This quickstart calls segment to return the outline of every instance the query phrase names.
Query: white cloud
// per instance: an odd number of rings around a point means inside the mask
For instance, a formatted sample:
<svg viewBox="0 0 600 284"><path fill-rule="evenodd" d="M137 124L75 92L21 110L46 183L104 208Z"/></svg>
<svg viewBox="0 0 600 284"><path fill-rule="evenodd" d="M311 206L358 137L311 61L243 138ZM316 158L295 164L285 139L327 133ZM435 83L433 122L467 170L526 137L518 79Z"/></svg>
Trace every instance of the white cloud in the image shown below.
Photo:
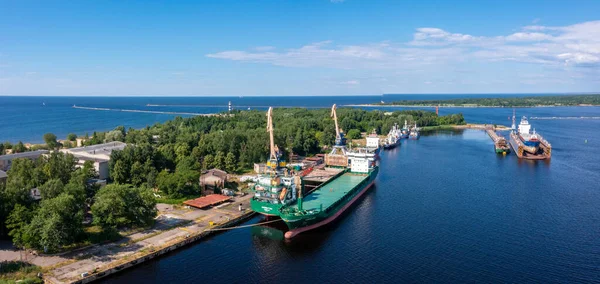
<svg viewBox="0 0 600 284"><path fill-rule="evenodd" d="M351 86L359 85L360 83L360 81L356 80L351 80L347 81L341 82L342 85L346 85Z"/></svg>
<svg viewBox="0 0 600 284"><path fill-rule="evenodd" d="M542 33L534 32L520 32L512 34L506 37L506 40L511 41L538 41L551 40L553 37L550 35Z"/></svg>
<svg viewBox="0 0 600 284"><path fill-rule="evenodd" d="M376 43L349 45L336 45L331 41L327 41L312 43L296 48L285 49L278 51L273 48L258 47L251 51L232 50L208 54L207 57L239 61L261 63L292 67L319 67L345 69L413 69L421 66L450 64L454 62L475 61L509 61L539 64L585 66L600 64L600 21L593 21L563 27L539 26L525 26L521 31L508 35L486 36L478 36L461 33L452 33L439 28L427 27L416 29L411 42L398 43L388 41Z"/></svg>

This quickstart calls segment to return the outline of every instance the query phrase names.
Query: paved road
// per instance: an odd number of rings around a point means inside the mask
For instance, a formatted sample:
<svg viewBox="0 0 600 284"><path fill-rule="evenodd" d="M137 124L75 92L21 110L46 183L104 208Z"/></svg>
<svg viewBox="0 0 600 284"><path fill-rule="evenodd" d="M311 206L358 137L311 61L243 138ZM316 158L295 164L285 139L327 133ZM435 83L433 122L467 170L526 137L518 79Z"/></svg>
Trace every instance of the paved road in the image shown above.
<svg viewBox="0 0 600 284"><path fill-rule="evenodd" d="M206 210L194 209L176 209L172 205L160 204L156 205L160 212L155 225L150 229L130 235L116 242L93 246L55 256L35 256L29 253L15 250L10 243L0 243L0 260L20 260L23 254L28 256L27 261L42 267L56 267L51 272L54 282L60 282L78 279L83 272L91 272L97 269L101 270L112 262L145 250L155 249L178 238L184 238L190 234L200 232L209 226L209 222L223 223L242 214L238 209L238 204L242 203L243 209L248 211L251 194L243 197L236 197L233 203Z"/></svg>

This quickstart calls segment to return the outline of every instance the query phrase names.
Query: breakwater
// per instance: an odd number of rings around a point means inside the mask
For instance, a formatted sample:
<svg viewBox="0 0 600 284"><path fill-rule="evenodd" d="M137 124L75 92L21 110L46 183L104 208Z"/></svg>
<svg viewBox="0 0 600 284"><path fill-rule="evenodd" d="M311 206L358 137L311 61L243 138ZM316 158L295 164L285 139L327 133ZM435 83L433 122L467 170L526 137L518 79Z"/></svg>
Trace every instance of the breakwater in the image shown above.
<svg viewBox="0 0 600 284"><path fill-rule="evenodd" d="M71 108L88 110L103 111L128 112L137 113L153 113L158 114L181 115L204 116L213 116L218 114L209 114L201 113L185 112L163 111L144 110L124 109L109 108L91 107L77 106L75 105Z"/></svg>

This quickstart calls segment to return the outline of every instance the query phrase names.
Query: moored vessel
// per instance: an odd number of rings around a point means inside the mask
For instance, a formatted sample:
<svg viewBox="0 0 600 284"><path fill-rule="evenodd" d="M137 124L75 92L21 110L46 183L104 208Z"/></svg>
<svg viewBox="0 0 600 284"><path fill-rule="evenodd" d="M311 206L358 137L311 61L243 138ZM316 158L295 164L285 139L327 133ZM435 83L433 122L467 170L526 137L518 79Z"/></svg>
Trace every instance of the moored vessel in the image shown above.
<svg viewBox="0 0 600 284"><path fill-rule="evenodd" d="M384 150L390 150L400 145L401 142L400 135L401 134L397 124L394 124L388 134L384 141L383 146Z"/></svg>
<svg viewBox="0 0 600 284"><path fill-rule="evenodd" d="M401 138L404 139L408 138L410 131L409 127L407 123L407 121L406 119L403 128L402 126L401 133Z"/></svg>
<svg viewBox="0 0 600 284"><path fill-rule="evenodd" d="M547 141L539 134L535 130L531 131L531 126L525 116L523 116L517 130L515 123L515 115L513 111L513 119L512 130L510 134L510 142L509 142L515 153L519 158L535 160L549 159L551 156L551 144Z"/></svg>
<svg viewBox="0 0 600 284"><path fill-rule="evenodd" d="M286 224L290 230L285 233L285 237L289 239L303 232L311 230L328 224L336 219L363 195L373 184L378 173L379 169L375 162L375 155L371 152L363 148L363 149L347 153L350 161L350 166L334 178L329 180L315 189L311 195L304 197L302 187L299 191L299 196L296 203L281 207L279 215Z"/></svg>
<svg viewBox="0 0 600 284"><path fill-rule="evenodd" d="M420 130L417 126L416 121L414 127L410 128L409 139L416 140L420 138Z"/></svg>

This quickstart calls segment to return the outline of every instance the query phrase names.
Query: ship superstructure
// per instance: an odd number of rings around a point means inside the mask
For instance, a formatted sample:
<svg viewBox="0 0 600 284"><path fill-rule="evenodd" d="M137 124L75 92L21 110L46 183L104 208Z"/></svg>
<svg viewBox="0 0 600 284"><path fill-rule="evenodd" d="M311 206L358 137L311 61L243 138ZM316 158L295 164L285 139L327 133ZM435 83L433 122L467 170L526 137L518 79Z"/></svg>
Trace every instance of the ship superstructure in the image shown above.
<svg viewBox="0 0 600 284"><path fill-rule="evenodd" d="M403 128L402 126L401 133L401 138L404 139L408 138L410 131L407 121L406 119Z"/></svg>

